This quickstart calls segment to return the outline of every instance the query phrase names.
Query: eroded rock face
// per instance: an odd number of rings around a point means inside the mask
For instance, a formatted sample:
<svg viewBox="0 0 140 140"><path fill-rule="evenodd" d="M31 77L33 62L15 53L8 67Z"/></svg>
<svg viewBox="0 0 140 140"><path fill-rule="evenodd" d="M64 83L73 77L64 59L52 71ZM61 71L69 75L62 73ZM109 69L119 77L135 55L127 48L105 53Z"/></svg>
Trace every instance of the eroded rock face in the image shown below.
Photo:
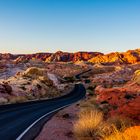
<svg viewBox="0 0 140 140"><path fill-rule="evenodd" d="M103 88L102 86L98 86L95 91L96 95L98 96L97 101L101 106L107 105L106 108L108 105L108 115L114 116L115 115L120 115L131 118L140 122L140 85L134 82L129 82L131 83L128 83L122 87L110 88Z"/></svg>

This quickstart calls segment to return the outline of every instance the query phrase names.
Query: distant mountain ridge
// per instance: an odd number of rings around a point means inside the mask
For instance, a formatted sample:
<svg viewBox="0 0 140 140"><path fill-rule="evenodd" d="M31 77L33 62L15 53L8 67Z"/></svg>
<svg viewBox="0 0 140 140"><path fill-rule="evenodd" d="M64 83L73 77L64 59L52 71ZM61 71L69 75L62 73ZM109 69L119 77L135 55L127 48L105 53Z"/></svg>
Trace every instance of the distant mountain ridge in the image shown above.
<svg viewBox="0 0 140 140"><path fill-rule="evenodd" d="M129 50L125 52L113 52L108 54L104 54L99 52L77 52L73 53L58 51L55 53L44 53L26 54L20 54L16 55L8 53L2 54L1 52L0 55L0 60L13 60L18 63L19 62L21 62L31 60L39 60L47 62L71 62L84 61L95 64L97 63L108 64L116 63L123 64L131 64L136 63L140 61L140 49L135 49L137 50Z"/></svg>

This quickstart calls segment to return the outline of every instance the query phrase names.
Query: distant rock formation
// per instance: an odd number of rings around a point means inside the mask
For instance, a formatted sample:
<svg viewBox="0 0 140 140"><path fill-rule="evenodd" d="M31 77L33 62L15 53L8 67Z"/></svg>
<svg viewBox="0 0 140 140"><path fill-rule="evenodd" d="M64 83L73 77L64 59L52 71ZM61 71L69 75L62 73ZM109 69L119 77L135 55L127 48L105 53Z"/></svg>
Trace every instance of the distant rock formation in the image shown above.
<svg viewBox="0 0 140 140"><path fill-rule="evenodd" d="M99 55L90 59L89 62L94 63L98 63L107 64L111 63L109 64L119 64L117 63L122 64L132 64L136 63L140 61L140 49L135 49L137 50L130 50L126 52L123 53L115 52L104 55Z"/></svg>
<svg viewBox="0 0 140 140"><path fill-rule="evenodd" d="M71 53L59 51L53 54L45 60L47 61L45 62L71 62L82 61L80 60L86 61L98 55L100 55L103 53L95 52L81 52Z"/></svg>
<svg viewBox="0 0 140 140"><path fill-rule="evenodd" d="M50 62L73 62L82 61L86 61L93 64L99 63L100 64L132 64L136 63L140 61L140 49L135 49L137 50L129 50L126 52L118 53L120 52L113 52L108 54L104 54L99 52L79 52L73 53L58 51L55 53L44 53L28 54L14 55L9 53L5 54L0 54L0 60L13 60L17 63L22 62L27 62L30 60L39 60L44 61L49 63Z"/></svg>

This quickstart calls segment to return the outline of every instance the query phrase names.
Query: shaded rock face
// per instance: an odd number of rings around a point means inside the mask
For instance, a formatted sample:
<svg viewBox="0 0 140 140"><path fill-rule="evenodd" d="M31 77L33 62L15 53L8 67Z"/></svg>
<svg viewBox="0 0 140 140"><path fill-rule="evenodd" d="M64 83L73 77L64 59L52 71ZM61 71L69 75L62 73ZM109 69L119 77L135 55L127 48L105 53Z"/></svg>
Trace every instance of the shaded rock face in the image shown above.
<svg viewBox="0 0 140 140"><path fill-rule="evenodd" d="M97 97L97 102L102 106L104 106L104 104L107 110L108 108L108 115L112 116L116 115L120 115L131 118L134 120L138 120L136 121L140 122L140 85L134 82L129 82L131 83L128 83L122 87L112 88L103 88L102 86L98 86L95 91L96 94L98 98ZM105 109L104 107L103 110Z"/></svg>

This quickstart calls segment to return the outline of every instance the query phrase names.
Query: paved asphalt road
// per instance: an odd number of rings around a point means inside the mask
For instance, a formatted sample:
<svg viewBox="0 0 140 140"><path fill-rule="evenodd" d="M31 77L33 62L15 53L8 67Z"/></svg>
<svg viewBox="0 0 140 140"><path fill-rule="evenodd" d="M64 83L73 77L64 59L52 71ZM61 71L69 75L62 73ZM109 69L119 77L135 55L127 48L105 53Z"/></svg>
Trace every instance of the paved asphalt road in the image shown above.
<svg viewBox="0 0 140 140"><path fill-rule="evenodd" d="M50 115L48 113L57 109L75 102L81 99L85 96L86 91L83 85L81 84L76 84L74 89L69 94L62 96L64 97L59 97L55 99L39 101L35 101L24 103L17 104L7 105L0 106L0 140L16 140L24 131L25 130L32 124L41 117L46 114L47 114L46 117ZM23 140L23 139L25 140L25 138L22 137L21 139ZM30 139L32 138L26 138L26 140Z"/></svg>

